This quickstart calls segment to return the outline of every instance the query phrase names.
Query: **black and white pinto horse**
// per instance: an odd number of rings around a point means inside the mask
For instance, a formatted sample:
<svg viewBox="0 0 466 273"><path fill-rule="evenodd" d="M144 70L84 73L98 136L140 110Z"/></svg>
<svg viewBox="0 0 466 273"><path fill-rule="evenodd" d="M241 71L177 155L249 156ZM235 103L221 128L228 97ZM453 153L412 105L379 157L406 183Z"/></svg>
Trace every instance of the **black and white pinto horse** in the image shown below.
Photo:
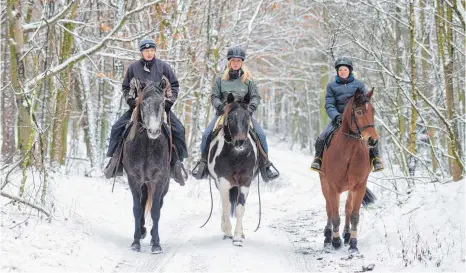
<svg viewBox="0 0 466 273"><path fill-rule="evenodd" d="M141 247L140 240L145 238L147 232L145 226L145 213L150 212L153 223L151 231L151 249L152 253L162 253L160 242L158 225L160 217L160 213L163 203L163 199L169 189L170 171L169 159L170 155L169 150L169 138L162 130L162 122L164 118L164 107L165 99L170 91L165 88L163 90L159 83L148 83L144 86L138 79L132 78L130 92L137 92L138 96L137 105L133 113L132 120L132 126L129 135L124 142L123 153L123 165L127 174L129 186L133 197L133 213L135 220L134 240L131 247L134 251L140 251Z"/></svg>
<svg viewBox="0 0 466 273"><path fill-rule="evenodd" d="M258 173L258 153L257 148L249 133L251 118L248 110L249 94L241 102L235 101L234 96L230 93L227 99L222 129L217 136L213 138L209 146L208 163L209 172L214 179L221 196L222 202L221 228L224 233L224 239L228 238L233 239L233 244L237 246L242 246L242 242L244 238L243 227L243 218L245 210L245 203L248 196L250 186L253 179ZM229 215L236 216L236 223L234 237L232 233L232 226Z"/></svg>

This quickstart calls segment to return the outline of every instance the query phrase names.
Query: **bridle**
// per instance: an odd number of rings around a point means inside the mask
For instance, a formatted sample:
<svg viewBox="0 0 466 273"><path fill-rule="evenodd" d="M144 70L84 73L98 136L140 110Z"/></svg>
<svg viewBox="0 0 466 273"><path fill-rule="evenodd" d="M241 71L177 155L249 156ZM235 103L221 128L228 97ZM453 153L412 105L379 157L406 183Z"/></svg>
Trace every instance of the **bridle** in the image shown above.
<svg viewBox="0 0 466 273"><path fill-rule="evenodd" d="M225 136L224 138L226 143L233 145L233 140L232 135L228 121L228 118L231 111L227 112L229 113L224 114L224 117L223 124L222 124L224 131L226 127L227 128L230 139L230 141L229 142ZM250 119L251 117L249 116L248 124L250 123ZM239 107L244 107L240 105Z"/></svg>
<svg viewBox="0 0 466 273"><path fill-rule="evenodd" d="M144 94L143 89L145 89L140 86L137 87L139 88L136 88L137 95L136 108L138 108L138 115L141 116L141 110L143 110L139 107L142 103L144 98ZM142 117L140 120L138 116L139 130L139 132L141 132L147 129L147 128L146 124L142 121ZM162 107L164 108L165 106L165 99L161 106Z"/></svg>
<svg viewBox="0 0 466 273"><path fill-rule="evenodd" d="M372 123L362 127L360 127L358 123L354 112L354 108L352 108L351 113L351 126L348 133L345 133L343 134L347 136L356 139L363 139L362 132L367 129L375 127L376 126ZM353 132L351 129L353 122L356 125L357 133Z"/></svg>

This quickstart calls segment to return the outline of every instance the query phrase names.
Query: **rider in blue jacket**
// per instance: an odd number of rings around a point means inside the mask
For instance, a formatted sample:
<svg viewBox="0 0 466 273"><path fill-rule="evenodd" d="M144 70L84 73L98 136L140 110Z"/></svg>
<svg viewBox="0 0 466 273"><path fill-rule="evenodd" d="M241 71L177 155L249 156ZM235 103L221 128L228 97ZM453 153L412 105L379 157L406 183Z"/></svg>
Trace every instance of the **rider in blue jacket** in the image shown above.
<svg viewBox="0 0 466 273"><path fill-rule="evenodd" d="M321 133L317 139L315 145L315 157L311 167L312 170L320 171L325 143L330 134L340 126L342 119L342 115L349 98L353 96L355 92L359 89L366 93L367 93L364 83L354 78L353 72L353 67L352 60L344 57L338 59L335 63L335 68L337 72L334 82L327 83L326 92L326 102L325 106L327 114L330 118L332 120ZM369 150L371 160L374 172L382 170L383 166L379 156L378 146L377 145Z"/></svg>

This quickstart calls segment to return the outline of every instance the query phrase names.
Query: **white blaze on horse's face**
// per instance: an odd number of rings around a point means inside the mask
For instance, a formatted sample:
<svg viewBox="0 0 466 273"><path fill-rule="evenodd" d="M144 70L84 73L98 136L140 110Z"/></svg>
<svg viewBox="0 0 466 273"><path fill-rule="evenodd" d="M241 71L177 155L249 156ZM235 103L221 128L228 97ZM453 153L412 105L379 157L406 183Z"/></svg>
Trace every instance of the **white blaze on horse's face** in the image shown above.
<svg viewBox="0 0 466 273"><path fill-rule="evenodd" d="M162 117L164 109L164 101L163 97L155 94L151 94L150 97L146 97L143 101L141 105L141 117L146 129L149 138L154 139L158 138L161 134Z"/></svg>

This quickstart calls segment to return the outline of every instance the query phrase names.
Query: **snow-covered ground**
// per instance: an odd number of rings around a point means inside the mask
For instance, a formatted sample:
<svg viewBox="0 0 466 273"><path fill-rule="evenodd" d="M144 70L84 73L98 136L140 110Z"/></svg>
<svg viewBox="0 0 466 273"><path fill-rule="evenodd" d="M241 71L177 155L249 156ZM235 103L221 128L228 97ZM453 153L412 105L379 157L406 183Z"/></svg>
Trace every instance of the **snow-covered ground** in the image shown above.
<svg viewBox="0 0 466 273"><path fill-rule="evenodd" d="M335 251L323 251L323 229L326 222L324 199L321 193L318 174L307 169L313 158L300 152L292 152L285 148L288 144L271 140L271 159L281 172L281 178L266 185L261 180L262 217L261 228L255 233L259 209L257 183L253 184L247 203L244 224L246 239L243 247L234 247L229 240L223 240L220 228L220 198L214 186L214 212L210 221L203 229L198 228L207 218L210 206L209 185L207 180L201 181L190 179L184 188L173 182L164 202L160 224L161 243L165 253L158 255L150 254L149 237L142 242L142 251L136 254L129 249L133 233L132 201L131 194L123 179L117 182L112 194L112 181L81 176L55 176L53 186L54 205L55 209L51 222L37 216L37 212L21 205L21 211L6 198L0 197L1 230L0 272L133 272L137 271L166 272L305 272L309 271L344 272L362 272L373 267L374 272L413 271L450 271L465 272L465 181L443 184L418 183L414 192L409 198L370 183L369 187L378 196L378 202L366 209L362 209L358 237L359 254L354 257L347 256L347 246ZM372 174L370 179L383 186L383 179L387 174ZM345 194L340 209L343 217ZM16 188L6 188L16 194Z"/></svg>

